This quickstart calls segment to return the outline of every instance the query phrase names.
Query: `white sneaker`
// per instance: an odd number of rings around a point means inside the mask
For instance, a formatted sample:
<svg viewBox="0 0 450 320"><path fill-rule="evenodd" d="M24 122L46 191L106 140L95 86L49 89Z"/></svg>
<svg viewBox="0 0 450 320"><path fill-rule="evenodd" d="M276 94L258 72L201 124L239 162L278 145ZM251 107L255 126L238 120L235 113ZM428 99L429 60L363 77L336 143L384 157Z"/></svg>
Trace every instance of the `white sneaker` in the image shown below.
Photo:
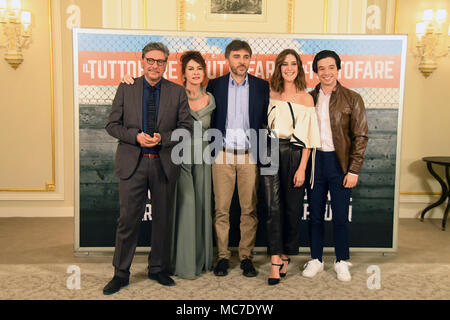
<svg viewBox="0 0 450 320"><path fill-rule="evenodd" d="M309 261L304 265L304 271L303 269L302 275L305 277L311 278L315 276L318 272L320 272L324 270L324 263L319 261L318 259L314 259Z"/></svg>
<svg viewBox="0 0 450 320"><path fill-rule="evenodd" d="M350 267L353 265L349 262L345 261L341 261L337 263L335 261L334 266L334 270L336 271L338 280L347 282L351 280L351 275L349 271L349 267Z"/></svg>

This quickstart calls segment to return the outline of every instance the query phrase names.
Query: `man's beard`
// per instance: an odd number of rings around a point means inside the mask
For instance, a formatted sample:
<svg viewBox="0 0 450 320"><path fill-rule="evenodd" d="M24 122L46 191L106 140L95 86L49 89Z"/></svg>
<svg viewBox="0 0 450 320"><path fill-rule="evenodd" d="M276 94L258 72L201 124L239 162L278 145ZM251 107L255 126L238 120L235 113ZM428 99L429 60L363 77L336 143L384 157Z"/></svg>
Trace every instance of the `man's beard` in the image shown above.
<svg viewBox="0 0 450 320"><path fill-rule="evenodd" d="M230 66L230 68L232 73L237 75L242 76L246 74L248 70L248 69L249 68L244 65L239 65L239 66L235 68ZM245 71L241 72L239 70L240 67L244 67L245 69Z"/></svg>

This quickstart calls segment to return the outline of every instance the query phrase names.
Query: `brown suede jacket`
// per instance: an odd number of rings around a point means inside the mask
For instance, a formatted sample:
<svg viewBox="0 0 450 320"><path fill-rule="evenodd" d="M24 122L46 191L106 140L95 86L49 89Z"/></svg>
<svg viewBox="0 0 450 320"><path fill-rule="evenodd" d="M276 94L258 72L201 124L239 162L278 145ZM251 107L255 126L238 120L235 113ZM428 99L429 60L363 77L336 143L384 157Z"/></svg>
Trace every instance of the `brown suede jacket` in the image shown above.
<svg viewBox="0 0 450 320"><path fill-rule="evenodd" d="M364 160L364 153L368 143L368 128L364 103L361 96L356 92L344 87L338 81L336 87L331 95L329 106L329 111L334 147L340 164L344 173L351 172L349 173L359 174ZM320 90L320 84L318 84L313 91L310 92L314 99L316 105Z"/></svg>

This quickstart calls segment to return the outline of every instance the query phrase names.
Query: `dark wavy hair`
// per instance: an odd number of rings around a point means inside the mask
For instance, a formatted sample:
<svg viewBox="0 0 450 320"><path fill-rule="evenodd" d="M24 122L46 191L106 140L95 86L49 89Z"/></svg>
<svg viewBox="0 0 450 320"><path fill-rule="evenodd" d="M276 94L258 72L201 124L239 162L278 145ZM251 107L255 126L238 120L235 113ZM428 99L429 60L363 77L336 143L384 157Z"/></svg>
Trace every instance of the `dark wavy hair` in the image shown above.
<svg viewBox="0 0 450 320"><path fill-rule="evenodd" d="M338 70L342 69L341 68L341 60L339 56L336 52L329 50L325 50L321 51L315 55L312 66L314 72L316 73L318 72L317 65L318 61L329 57L334 59L336 63L337 69Z"/></svg>
<svg viewBox="0 0 450 320"><path fill-rule="evenodd" d="M281 67L287 55L293 55L297 62L298 73L296 79L295 77L294 83L296 87L300 92L306 89L306 83L305 74L300 56L295 50L291 49L285 49L278 55L275 61L275 69L270 81L271 89L275 91L280 93L284 91L284 80L281 71Z"/></svg>
<svg viewBox="0 0 450 320"><path fill-rule="evenodd" d="M189 61L193 60L199 64L203 67L204 75L204 81L206 81L206 63L203 57L199 51L193 51L195 50L184 52L180 59L182 68L181 69L183 77L185 74L186 68ZM186 85L186 79L184 79L182 84Z"/></svg>

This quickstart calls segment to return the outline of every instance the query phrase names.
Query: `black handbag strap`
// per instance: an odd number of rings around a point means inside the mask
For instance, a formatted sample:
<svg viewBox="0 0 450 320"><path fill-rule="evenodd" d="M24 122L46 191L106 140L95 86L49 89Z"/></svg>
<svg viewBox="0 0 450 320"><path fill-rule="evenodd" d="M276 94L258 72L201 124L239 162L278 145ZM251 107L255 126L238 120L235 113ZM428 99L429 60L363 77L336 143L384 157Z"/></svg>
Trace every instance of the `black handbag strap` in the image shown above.
<svg viewBox="0 0 450 320"><path fill-rule="evenodd" d="M295 128L295 119L293 110L292 106L290 102L287 102L289 106L292 119L293 127L294 130ZM292 134L293 137L296 142L296 144L302 147L306 147L305 146L304 142L299 139L299 138L294 135L296 134Z"/></svg>
<svg viewBox="0 0 450 320"><path fill-rule="evenodd" d="M295 119L293 110L292 106L290 102L287 102L289 106L292 119L293 125L293 129L295 129Z"/></svg>

